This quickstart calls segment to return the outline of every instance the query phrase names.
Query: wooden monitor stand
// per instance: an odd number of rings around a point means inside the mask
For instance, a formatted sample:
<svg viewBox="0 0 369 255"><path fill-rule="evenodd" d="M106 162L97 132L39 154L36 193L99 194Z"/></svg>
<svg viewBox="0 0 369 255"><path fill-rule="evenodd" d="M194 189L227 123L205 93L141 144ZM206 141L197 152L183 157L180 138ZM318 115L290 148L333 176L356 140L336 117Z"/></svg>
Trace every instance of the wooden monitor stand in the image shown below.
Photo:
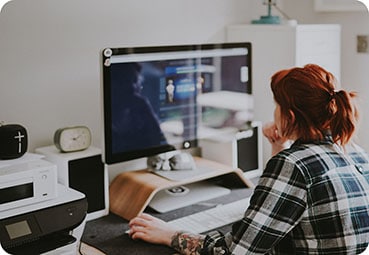
<svg viewBox="0 0 369 255"><path fill-rule="evenodd" d="M196 177L182 181L173 181L155 174L146 169L135 171L124 172L115 177L111 183L109 188L110 206L110 211L115 214L116 214L127 220L131 219L143 212L157 192L164 189L181 185L205 180L220 176L224 176L225 180L235 185L240 185L251 188L254 186L252 182L243 177L243 172L239 169L233 169L229 166L201 158L195 157L196 166L200 167L203 166L209 168L213 168L214 171L200 177Z"/></svg>

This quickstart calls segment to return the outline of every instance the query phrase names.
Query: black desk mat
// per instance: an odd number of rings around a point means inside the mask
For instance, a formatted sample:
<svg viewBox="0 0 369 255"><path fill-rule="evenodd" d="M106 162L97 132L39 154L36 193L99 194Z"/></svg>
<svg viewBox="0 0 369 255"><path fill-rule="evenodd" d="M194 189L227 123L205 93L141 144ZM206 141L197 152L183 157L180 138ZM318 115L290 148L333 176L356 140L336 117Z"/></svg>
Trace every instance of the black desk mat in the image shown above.
<svg viewBox="0 0 369 255"><path fill-rule="evenodd" d="M174 254L174 250L166 246L150 244L142 241L133 241L125 232L128 228L128 221L112 213L101 218L87 222L81 241L82 241L96 248L109 255L134 255L157 254L159 255ZM161 214L154 211L149 208L144 211L151 214L166 221L168 221L214 207L218 204L225 203L229 203L243 198L248 197L252 194L252 189L242 188L232 189L230 194L186 207ZM231 226L229 225L219 229L224 233L230 230Z"/></svg>

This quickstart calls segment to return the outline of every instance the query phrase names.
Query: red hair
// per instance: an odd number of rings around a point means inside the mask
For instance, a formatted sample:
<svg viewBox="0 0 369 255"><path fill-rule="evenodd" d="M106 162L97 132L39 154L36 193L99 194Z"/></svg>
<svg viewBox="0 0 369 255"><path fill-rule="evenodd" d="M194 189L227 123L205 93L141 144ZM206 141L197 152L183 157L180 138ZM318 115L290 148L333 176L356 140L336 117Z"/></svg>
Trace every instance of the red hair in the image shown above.
<svg viewBox="0 0 369 255"><path fill-rule="evenodd" d="M294 68L280 71L274 74L271 79L271 88L276 102L280 107L281 111L282 131L282 135L287 137L293 135L305 142L323 139L329 129L334 142L338 142L343 145L347 144L350 140L355 130L355 125L358 118L357 108L354 104L351 99L356 97L356 93L343 90L336 91L335 87L336 83L335 77L329 72L317 65L310 64L300 68Z"/></svg>

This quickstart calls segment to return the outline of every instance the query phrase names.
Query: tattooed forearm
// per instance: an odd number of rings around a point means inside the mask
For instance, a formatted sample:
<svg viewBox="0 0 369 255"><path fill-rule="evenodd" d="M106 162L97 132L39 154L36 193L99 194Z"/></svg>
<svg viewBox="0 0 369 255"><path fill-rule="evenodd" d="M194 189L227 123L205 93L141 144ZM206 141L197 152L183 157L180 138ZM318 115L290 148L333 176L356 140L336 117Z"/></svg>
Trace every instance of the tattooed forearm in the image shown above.
<svg viewBox="0 0 369 255"><path fill-rule="evenodd" d="M171 246L179 252L184 255L200 255L200 253L203 247L204 241L205 236L194 234L187 233L183 232L177 232L172 236Z"/></svg>

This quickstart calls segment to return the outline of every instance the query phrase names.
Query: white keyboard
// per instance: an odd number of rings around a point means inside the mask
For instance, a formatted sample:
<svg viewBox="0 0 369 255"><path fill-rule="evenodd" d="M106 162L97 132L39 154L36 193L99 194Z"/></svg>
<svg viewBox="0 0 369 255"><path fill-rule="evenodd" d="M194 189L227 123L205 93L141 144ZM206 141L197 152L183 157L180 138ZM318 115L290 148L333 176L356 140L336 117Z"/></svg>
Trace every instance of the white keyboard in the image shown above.
<svg viewBox="0 0 369 255"><path fill-rule="evenodd" d="M244 213L248 206L250 198L249 197L244 199L239 200L227 204L219 205L213 208L209 209L196 213L180 218L168 222L168 223L182 230L188 231L192 233L202 233L230 224L239 220L243 218Z"/></svg>

